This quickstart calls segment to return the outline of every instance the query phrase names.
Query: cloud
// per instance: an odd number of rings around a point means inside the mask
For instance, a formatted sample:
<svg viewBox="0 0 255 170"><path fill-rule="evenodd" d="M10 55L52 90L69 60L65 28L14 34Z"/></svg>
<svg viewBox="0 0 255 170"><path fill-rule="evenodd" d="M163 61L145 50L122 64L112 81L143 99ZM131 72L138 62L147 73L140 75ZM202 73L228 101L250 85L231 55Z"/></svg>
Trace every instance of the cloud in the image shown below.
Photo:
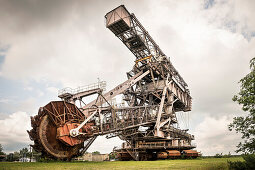
<svg viewBox="0 0 255 170"><path fill-rule="evenodd" d="M42 97L44 94L41 90L37 90L38 97Z"/></svg>
<svg viewBox="0 0 255 170"><path fill-rule="evenodd" d="M19 111L11 114L9 116L2 120L0 120L0 125L1 123L0 129L1 133L0 134L0 142L3 146L3 147L6 152L10 152L15 151L14 148L10 147L16 144L28 145L30 142L30 140L26 131L26 130L31 129L30 122L30 118L28 114L24 112ZM22 148L18 148L16 149L20 149Z"/></svg>
<svg viewBox="0 0 255 170"><path fill-rule="evenodd" d="M206 113L212 116L216 116L224 114L230 114L240 112L236 105L231 100L233 95L237 93L239 87L238 82L249 70L248 64L250 59L255 55L255 51L253 47L255 44L254 38L248 39L243 35L241 30L236 32L230 31L222 22L228 15L222 17L220 12L223 7L230 11L237 8L236 6L223 4L218 6L213 7L209 10L204 10L200 1L188 1L188 3L175 3L172 1L163 1L165 6L163 7L155 5L155 10L160 12L153 15L149 19L154 21L154 28L151 32L156 35L161 47L170 58L177 69L188 84L193 98L193 113L201 114ZM236 26L243 25L244 20L240 20ZM147 28L153 28L152 24ZM251 15L248 19L252 19ZM216 4L221 3L216 1ZM156 19L161 17L161 20Z"/></svg>
<svg viewBox="0 0 255 170"><path fill-rule="evenodd" d="M37 113L39 106L38 108L38 103L36 103L36 98L32 97L29 97L23 100L18 102L17 104L17 108L18 110L27 111L25 112L30 114L28 115L35 115L33 114ZM37 95L40 96L40 92L39 91Z"/></svg>
<svg viewBox="0 0 255 170"><path fill-rule="evenodd" d="M58 94L58 91L59 89L55 87L47 87L46 89L47 91L56 95Z"/></svg>
<svg viewBox="0 0 255 170"><path fill-rule="evenodd" d="M250 17L255 15L255 11L253 10L255 5L255 2L251 0L247 1L244 2L240 0L230 1L217 0L215 4L214 8L212 8L212 12L214 12L214 15L221 18L222 25L226 24L225 25L231 24L231 21L236 26L235 30L244 34L246 32L255 31L255 23L254 18ZM215 12L217 11L220 13L216 14Z"/></svg>
<svg viewBox="0 0 255 170"><path fill-rule="evenodd" d="M109 153L113 151L113 149L115 146L120 147L123 142L123 141L118 138L118 137L107 139L106 140L105 136L99 136L89 148L87 151L89 152L98 151L101 153Z"/></svg>
<svg viewBox="0 0 255 170"><path fill-rule="evenodd" d="M24 89L24 90L31 91L33 90L33 87L29 86L25 86Z"/></svg>
<svg viewBox="0 0 255 170"><path fill-rule="evenodd" d="M132 67L133 61L126 57L130 53L124 46L116 48L119 43L117 39L111 44L107 43L114 36L105 28L103 17L109 9L113 8L117 2L111 1L102 6L99 2L91 1L78 1L71 3L68 1L54 1L38 2L34 4L27 2L25 4L15 3L13 4L7 1L2 9L0 10L3 14L1 19L6 27L0 30L0 36L3 42L10 45L7 56L2 67L3 76L14 79L30 79L39 81L45 78L47 81L60 82L67 86L76 86L84 84L89 84L98 80L97 78L111 77L115 71L106 68L117 68L120 73L116 78L119 79L125 75L125 72ZM96 14L94 8L101 12ZM15 10L15 13L10 12ZM19 69L19 72L14 71Z"/></svg>
<svg viewBox="0 0 255 170"><path fill-rule="evenodd" d="M4 104L9 103L12 101L10 99L2 98L1 100L0 98L0 103L6 103Z"/></svg>
<svg viewBox="0 0 255 170"><path fill-rule="evenodd" d="M229 131L227 125L231 123L232 121L232 117L222 116L224 117L222 117L218 119L211 117L206 117L204 121L197 125L194 133L195 135L197 146L197 150L202 151L203 156L204 155L216 155L214 154L219 153L228 154L230 151L233 155L234 154L233 150L241 140L241 136L236 134L235 132Z"/></svg>

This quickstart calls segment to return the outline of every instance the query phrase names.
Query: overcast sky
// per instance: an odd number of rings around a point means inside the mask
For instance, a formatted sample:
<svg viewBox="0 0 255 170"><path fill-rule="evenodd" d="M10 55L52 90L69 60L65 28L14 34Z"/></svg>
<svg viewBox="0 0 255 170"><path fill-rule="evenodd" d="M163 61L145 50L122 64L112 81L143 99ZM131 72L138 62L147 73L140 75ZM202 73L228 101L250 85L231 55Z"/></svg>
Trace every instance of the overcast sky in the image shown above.
<svg viewBox="0 0 255 170"><path fill-rule="evenodd" d="M96 82L98 78L106 81L108 90L126 80L126 72L131 70L135 58L132 54L105 26L104 15L117 6L124 4L130 12L134 13L146 29L165 53L188 84L193 98L193 108L191 112L183 114L180 119L181 127L190 129L190 133L195 134L197 149L205 155L214 155L218 153L233 153L240 140L240 136L233 132L228 131L227 126L235 116L244 114L238 105L232 101L233 95L237 93L239 88L238 81L249 72L249 60L255 56L255 1L251 0L177 0L140 1L130 0L121 1L73 0L0 0L0 128L0 142L3 146L5 152L12 152L27 146L31 143L26 132L30 127L30 116L36 114L40 106L46 105L49 101L57 100L57 90L66 87L75 87ZM108 140L103 137L99 137L90 148L89 152L97 150L103 153L112 151L113 146L122 144L118 137Z"/></svg>

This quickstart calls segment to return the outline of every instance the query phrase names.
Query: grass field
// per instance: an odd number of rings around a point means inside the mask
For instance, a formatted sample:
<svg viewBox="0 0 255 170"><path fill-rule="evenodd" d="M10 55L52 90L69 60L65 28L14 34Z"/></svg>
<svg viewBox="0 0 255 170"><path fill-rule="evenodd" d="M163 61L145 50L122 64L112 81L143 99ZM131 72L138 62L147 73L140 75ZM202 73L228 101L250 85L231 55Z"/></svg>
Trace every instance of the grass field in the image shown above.
<svg viewBox="0 0 255 170"><path fill-rule="evenodd" d="M69 169L73 170L74 169L113 169L151 169L228 169L227 161L237 161L243 159L240 157L232 157L230 158L202 158L190 160L169 160L147 161L124 161L102 162L50 162L48 163L44 162L28 163L30 162L25 163L15 162L0 162L0 169L27 169L31 170L36 169L48 169L46 170L52 169L56 170Z"/></svg>

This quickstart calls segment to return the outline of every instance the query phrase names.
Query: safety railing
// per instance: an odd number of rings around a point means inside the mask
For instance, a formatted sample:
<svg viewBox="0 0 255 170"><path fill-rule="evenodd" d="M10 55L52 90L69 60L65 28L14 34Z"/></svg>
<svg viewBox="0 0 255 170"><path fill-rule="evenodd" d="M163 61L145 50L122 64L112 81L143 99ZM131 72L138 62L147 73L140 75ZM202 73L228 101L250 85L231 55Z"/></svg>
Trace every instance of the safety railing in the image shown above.
<svg viewBox="0 0 255 170"><path fill-rule="evenodd" d="M162 147L166 147L170 146L170 144L165 142L148 142L146 143L137 143L137 146L135 147L140 148L153 148Z"/></svg>
<svg viewBox="0 0 255 170"><path fill-rule="evenodd" d="M65 94L70 94L72 95L77 94L82 92L91 90L100 88L101 89L104 91L106 90L106 81L102 81L100 82L91 84L83 86L78 87L74 89L73 89L69 87L67 87L58 91L58 96Z"/></svg>

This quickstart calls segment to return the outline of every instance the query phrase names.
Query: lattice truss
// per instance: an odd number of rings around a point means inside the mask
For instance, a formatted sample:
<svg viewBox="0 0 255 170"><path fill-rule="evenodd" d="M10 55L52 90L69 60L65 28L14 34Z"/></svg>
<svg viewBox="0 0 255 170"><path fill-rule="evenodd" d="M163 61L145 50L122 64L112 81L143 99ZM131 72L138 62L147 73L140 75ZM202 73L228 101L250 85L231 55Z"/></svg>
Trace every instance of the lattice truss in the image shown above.
<svg viewBox="0 0 255 170"><path fill-rule="evenodd" d="M46 148L47 153L58 158L69 158L85 152L98 135L105 135L109 138L117 136L126 141L125 147L122 148L136 160L139 160L145 151L164 148L173 149L179 148L179 150L190 149L195 147L190 143L195 138L184 130L177 128L178 121L176 117L176 112L182 111L187 112L191 110L192 100L187 84L179 74L170 61L145 29L137 19L134 14L130 14L124 6L119 6L105 15L106 27L112 31L127 47L136 57L135 63L132 70L127 73L128 80L117 86L108 92L104 93L105 82L99 82L98 85L92 85L96 88L90 88L83 91L66 89L61 91L58 96L64 101L58 103L53 102L40 109L41 116L36 117L36 121L41 122L44 115L50 115L46 118L56 127L56 138L61 142L71 147L79 145L85 144L79 152L71 152L67 155L63 154L57 154L58 150L54 150L49 141L50 136L45 135L44 139L40 139L40 132L36 130L41 126L38 122L30 132L33 140L37 142L37 148ZM110 101L116 96L122 94L126 105L121 107L112 105ZM85 105L82 98L98 93L97 99ZM73 104L77 101L83 102L83 107L78 108ZM45 117L45 127L47 122Z"/></svg>

